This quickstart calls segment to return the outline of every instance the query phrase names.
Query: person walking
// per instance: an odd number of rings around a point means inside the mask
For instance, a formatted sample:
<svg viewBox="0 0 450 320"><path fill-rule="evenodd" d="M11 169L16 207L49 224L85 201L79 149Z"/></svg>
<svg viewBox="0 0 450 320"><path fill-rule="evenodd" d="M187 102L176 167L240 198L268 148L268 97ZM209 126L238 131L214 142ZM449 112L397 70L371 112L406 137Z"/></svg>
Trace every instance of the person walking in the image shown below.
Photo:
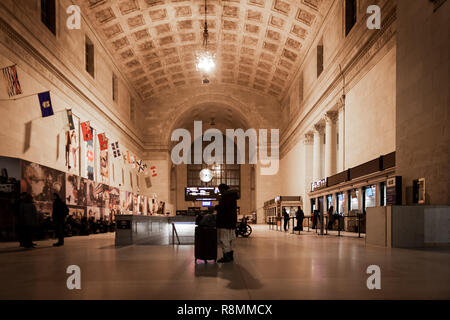
<svg viewBox="0 0 450 320"><path fill-rule="evenodd" d="M298 206L296 213L297 227L296 231L303 231L303 225L304 213L300 206Z"/></svg>
<svg viewBox="0 0 450 320"><path fill-rule="evenodd" d="M37 224L37 212L32 196L28 193L22 193L19 211L19 223L21 226L21 246L28 248L33 248L37 245L32 242L34 229Z"/></svg>
<svg viewBox="0 0 450 320"><path fill-rule="evenodd" d="M222 249L223 257L217 261L220 263L224 263L234 261L233 253L232 242L236 237L237 215L237 200L239 196L238 192L234 190L230 190L229 186L225 184L220 184L218 187L221 195L219 199L219 204L215 207L217 212L217 217L216 221L218 236L218 241Z"/></svg>
<svg viewBox="0 0 450 320"><path fill-rule="evenodd" d="M52 217L55 228L55 234L58 239L58 242L53 244L53 246L60 246L64 245L64 238L65 220L67 215L69 211L66 205L61 199L57 193L53 193L54 198L53 207Z"/></svg>
<svg viewBox="0 0 450 320"><path fill-rule="evenodd" d="M284 224L284 231L286 232L288 228L289 222L290 217L285 208L283 206L282 214L283 212Z"/></svg>

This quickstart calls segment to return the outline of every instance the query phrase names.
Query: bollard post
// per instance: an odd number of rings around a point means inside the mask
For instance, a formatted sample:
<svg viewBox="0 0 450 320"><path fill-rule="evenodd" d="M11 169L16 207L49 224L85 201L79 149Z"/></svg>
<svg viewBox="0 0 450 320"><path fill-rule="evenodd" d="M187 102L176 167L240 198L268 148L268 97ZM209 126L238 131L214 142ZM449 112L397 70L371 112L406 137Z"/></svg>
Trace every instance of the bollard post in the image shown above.
<svg viewBox="0 0 450 320"><path fill-rule="evenodd" d="M359 213L358 215L358 238L360 238L360 233L361 235L360 231L361 227L360 219L361 215Z"/></svg>

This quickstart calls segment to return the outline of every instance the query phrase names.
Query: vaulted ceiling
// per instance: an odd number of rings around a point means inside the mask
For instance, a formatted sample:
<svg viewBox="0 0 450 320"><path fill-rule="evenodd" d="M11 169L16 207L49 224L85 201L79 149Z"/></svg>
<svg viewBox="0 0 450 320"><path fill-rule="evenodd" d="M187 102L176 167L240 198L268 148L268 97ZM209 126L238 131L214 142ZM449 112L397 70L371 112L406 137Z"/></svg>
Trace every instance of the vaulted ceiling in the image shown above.
<svg viewBox="0 0 450 320"><path fill-rule="evenodd" d="M208 48L216 54L217 67L209 78L212 85L234 85L246 87L281 99L299 66L331 0L207 0L207 18L209 33ZM144 100L183 87L201 84L202 74L196 70L196 52L201 49L204 18L204 0L74 0L80 7L107 47L126 77Z"/></svg>

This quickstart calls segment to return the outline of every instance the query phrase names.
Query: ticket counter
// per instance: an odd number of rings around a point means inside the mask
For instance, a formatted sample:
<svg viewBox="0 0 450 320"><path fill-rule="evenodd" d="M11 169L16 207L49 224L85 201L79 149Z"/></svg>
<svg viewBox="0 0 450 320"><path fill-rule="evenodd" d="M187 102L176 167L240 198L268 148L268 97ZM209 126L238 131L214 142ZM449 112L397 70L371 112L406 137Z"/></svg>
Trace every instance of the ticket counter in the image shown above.
<svg viewBox="0 0 450 320"><path fill-rule="evenodd" d="M185 244L193 242L195 223L195 217L189 216L153 216L131 215L115 215L117 229L116 230L115 245L120 246L135 244L166 245L177 243L178 244Z"/></svg>

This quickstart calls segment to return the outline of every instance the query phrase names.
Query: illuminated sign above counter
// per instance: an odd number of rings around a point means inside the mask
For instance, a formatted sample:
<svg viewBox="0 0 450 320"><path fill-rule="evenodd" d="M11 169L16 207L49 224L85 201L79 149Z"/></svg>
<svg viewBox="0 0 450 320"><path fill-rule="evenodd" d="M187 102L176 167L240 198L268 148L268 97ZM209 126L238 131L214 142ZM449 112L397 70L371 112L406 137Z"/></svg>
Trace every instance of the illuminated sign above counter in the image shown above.
<svg viewBox="0 0 450 320"><path fill-rule="evenodd" d="M327 187L327 179L325 178L326 179L319 180L311 184L311 192L313 192Z"/></svg>

